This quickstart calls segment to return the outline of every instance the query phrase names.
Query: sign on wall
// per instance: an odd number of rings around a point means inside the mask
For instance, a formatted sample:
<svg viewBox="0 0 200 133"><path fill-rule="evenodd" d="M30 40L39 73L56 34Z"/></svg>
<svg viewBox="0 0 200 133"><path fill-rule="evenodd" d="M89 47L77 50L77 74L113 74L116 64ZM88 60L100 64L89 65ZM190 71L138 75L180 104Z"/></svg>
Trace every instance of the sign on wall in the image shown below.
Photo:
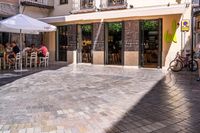
<svg viewBox="0 0 200 133"><path fill-rule="evenodd" d="M181 31L184 32L188 32L190 28L190 21L188 20L182 20L181 25Z"/></svg>

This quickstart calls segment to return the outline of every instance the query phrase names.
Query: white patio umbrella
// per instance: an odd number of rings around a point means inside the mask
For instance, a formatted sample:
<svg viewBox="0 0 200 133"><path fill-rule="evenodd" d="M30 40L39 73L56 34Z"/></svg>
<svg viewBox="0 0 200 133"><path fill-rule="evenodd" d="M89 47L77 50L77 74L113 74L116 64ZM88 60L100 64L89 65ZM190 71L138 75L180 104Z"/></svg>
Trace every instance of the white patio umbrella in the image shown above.
<svg viewBox="0 0 200 133"><path fill-rule="evenodd" d="M16 15L11 17L0 21L0 32L6 32L15 33L19 33L20 35L20 48L22 48L22 33L27 34L39 34L39 32L49 32L56 31L56 27L52 25L46 23L30 17L23 14L18 14ZM22 70L22 66L21 64L21 68Z"/></svg>
<svg viewBox="0 0 200 133"><path fill-rule="evenodd" d="M9 18L5 19L1 21L0 22L0 31L4 32L21 33L34 34L38 34L40 32L47 32L56 31L56 27L52 25L46 23L30 17L22 14L18 14L18 15L13 16Z"/></svg>

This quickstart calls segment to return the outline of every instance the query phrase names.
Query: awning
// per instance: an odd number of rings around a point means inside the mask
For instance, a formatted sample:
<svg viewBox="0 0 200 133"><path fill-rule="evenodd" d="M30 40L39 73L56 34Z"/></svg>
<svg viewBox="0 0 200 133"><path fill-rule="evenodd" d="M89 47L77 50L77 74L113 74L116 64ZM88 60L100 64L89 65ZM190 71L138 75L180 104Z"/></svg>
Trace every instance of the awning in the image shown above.
<svg viewBox="0 0 200 133"><path fill-rule="evenodd" d="M100 20L105 19L103 20L112 19L126 18L133 17L137 17L150 16L167 15L180 14L184 13L187 8L186 9L186 4L177 4L173 5L157 6L145 7L137 8L121 10L107 11L101 12L97 12L81 14L73 14L65 16L49 17L45 18L41 18L40 20L48 23L52 23L67 22L81 21L88 20L86 21L95 20Z"/></svg>

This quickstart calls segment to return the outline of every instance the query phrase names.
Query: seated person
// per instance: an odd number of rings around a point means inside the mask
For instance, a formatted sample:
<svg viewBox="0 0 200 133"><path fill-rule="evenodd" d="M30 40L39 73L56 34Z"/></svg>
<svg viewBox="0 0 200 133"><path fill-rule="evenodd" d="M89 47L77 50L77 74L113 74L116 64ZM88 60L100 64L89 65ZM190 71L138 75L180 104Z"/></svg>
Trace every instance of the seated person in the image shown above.
<svg viewBox="0 0 200 133"><path fill-rule="evenodd" d="M15 55L20 52L20 50L16 43L17 42L12 42L12 51Z"/></svg>
<svg viewBox="0 0 200 133"><path fill-rule="evenodd" d="M0 58L4 57L5 51L4 45L2 44L0 44Z"/></svg>
<svg viewBox="0 0 200 133"><path fill-rule="evenodd" d="M12 45L12 51L8 56L8 60L11 64L15 63L12 61L12 58L15 58L17 53L21 52L20 51L19 47L17 46L16 42L12 42L11 47Z"/></svg>
<svg viewBox="0 0 200 133"><path fill-rule="evenodd" d="M31 44L31 52L37 52L38 50L35 46L35 44Z"/></svg>
<svg viewBox="0 0 200 133"><path fill-rule="evenodd" d="M38 52L38 57L45 57L48 51L47 47L43 44L41 44L41 47L37 50Z"/></svg>
<svg viewBox="0 0 200 133"><path fill-rule="evenodd" d="M30 46L28 46L24 48L22 52L25 53L25 52L29 52L31 50Z"/></svg>
<svg viewBox="0 0 200 133"><path fill-rule="evenodd" d="M11 44L7 43L6 44L5 49L6 53L11 53L12 51L12 49Z"/></svg>

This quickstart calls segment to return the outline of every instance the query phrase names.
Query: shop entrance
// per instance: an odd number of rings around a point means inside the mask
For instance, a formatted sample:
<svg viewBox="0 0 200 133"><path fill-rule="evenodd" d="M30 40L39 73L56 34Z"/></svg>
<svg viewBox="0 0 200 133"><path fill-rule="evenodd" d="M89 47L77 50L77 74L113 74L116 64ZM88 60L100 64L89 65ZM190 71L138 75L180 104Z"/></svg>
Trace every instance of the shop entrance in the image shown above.
<svg viewBox="0 0 200 133"><path fill-rule="evenodd" d="M67 30L67 26L59 26L58 29L58 36L57 51L57 61L67 61L67 54L68 40Z"/></svg>
<svg viewBox="0 0 200 133"><path fill-rule="evenodd" d="M156 20L146 20L140 21L140 58L140 65L141 67L150 68L161 68L162 66L161 60L162 58L162 20L160 19Z"/></svg>
<svg viewBox="0 0 200 133"><path fill-rule="evenodd" d="M90 24L83 24L85 25L81 25L79 26L79 30L78 34L80 34L79 37L78 53L78 63L92 63L92 46L93 48L92 43L92 25Z"/></svg>
<svg viewBox="0 0 200 133"><path fill-rule="evenodd" d="M122 65L122 56L123 52L122 45L122 22L115 22L113 23L107 23L105 29L106 27L105 34L105 44L106 42L105 47L105 64L112 65Z"/></svg>

